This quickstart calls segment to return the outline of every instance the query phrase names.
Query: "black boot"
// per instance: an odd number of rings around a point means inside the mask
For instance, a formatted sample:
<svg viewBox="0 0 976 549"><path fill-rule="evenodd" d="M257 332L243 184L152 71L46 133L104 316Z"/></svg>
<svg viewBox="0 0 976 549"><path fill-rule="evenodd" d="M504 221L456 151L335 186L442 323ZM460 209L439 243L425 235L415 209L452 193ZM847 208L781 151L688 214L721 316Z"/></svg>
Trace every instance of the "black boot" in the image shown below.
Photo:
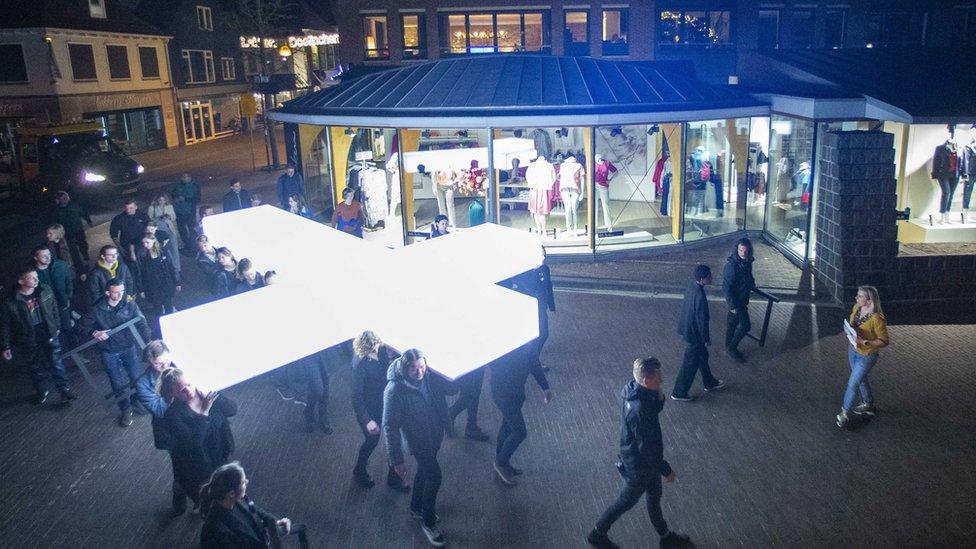
<svg viewBox="0 0 976 549"><path fill-rule="evenodd" d="M309 402L305 407L304 413L305 427L306 432L314 432L316 424L315 417L314 402Z"/></svg>
<svg viewBox="0 0 976 549"><path fill-rule="evenodd" d="M387 485L394 490L403 493L409 492L410 486L404 482L402 478L398 475L392 467L388 470Z"/></svg>
<svg viewBox="0 0 976 549"><path fill-rule="evenodd" d="M365 468L360 468L357 464L357 468L354 469L353 475L354 479L358 486L368 489L375 486L375 482L371 478Z"/></svg>
<svg viewBox="0 0 976 549"><path fill-rule="evenodd" d="M318 401L318 407L317 412L319 428L323 433L328 435L333 433L328 417L328 405L327 396L322 396Z"/></svg>

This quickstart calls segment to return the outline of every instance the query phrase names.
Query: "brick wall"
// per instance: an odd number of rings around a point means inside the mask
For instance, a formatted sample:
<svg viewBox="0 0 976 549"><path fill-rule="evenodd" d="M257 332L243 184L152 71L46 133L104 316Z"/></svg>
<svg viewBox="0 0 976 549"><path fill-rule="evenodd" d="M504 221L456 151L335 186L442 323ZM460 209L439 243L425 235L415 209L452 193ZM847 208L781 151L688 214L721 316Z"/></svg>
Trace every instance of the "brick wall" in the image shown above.
<svg viewBox="0 0 976 549"><path fill-rule="evenodd" d="M938 300L972 301L976 298L976 255L934 255L899 257L899 245L897 240L895 178L893 135L883 132L840 131L826 133L819 167L821 171L816 220L818 233L814 274L837 301L848 303L852 301L859 285L875 285L885 300L915 301Z"/></svg>

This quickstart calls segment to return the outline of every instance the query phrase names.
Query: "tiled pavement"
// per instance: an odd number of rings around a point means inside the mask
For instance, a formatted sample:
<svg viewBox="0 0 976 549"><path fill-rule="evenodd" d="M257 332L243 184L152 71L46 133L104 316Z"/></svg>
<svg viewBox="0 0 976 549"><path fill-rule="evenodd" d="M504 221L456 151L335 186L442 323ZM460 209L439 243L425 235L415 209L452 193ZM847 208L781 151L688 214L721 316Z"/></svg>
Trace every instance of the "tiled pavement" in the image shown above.
<svg viewBox="0 0 976 549"><path fill-rule="evenodd" d="M713 300L713 370L731 387L693 403L668 402L662 415L667 457L678 473L678 482L665 488L664 511L674 528L686 531L703 547L972 547L976 542L976 461L973 360L976 349L973 326L916 324L908 316L893 318L892 339L872 377L881 414L856 432L839 432L832 424L847 379L846 344L839 331L843 308L787 302L776 307L766 348L746 343L750 363L736 366L719 353L724 335L724 303ZM670 389L683 352L674 333L679 301L591 290L560 290L545 359L557 398L547 407L530 381L525 409L530 436L514 460L526 470L521 485L508 489L492 479L490 446L461 439L445 442L442 459L446 475L439 508L445 534L455 547L582 547L584 534L617 493L619 478L612 464L619 425L618 390L628 379L632 359L649 354L661 357ZM82 399L67 410L33 408L23 401L29 392L25 379L3 364L0 381L0 547L194 547L201 520L192 517L168 518L171 475L167 456L153 448L148 420L141 418L127 430L114 425L114 413L96 403L97 396L77 379ZM303 433L300 406L277 399L267 378L257 378L225 391L242 406L233 421L239 458L251 477L249 493L266 508L308 524L314 547L423 547L427 543L406 512L407 498L379 486L367 492L353 487L350 472L360 438L349 404L349 368L341 363L333 369L333 436ZM610 532L623 547L654 547L657 537L639 505ZM481 423L494 434L500 419L485 389ZM373 477L382 481L382 447L370 464ZM187 285L196 286L190 264Z"/></svg>

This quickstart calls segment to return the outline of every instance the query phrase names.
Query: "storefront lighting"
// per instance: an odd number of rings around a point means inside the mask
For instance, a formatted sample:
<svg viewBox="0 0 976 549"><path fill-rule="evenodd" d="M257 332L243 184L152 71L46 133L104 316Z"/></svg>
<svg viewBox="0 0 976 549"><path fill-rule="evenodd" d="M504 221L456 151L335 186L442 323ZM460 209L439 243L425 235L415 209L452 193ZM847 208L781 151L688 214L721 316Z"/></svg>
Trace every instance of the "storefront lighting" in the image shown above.
<svg viewBox="0 0 976 549"><path fill-rule="evenodd" d="M523 130L519 129L517 129L513 131L513 133L514 137L519 138L521 138L523 134Z"/></svg>
<svg viewBox="0 0 976 549"><path fill-rule="evenodd" d="M459 137L463 138L467 138L468 136L468 131L466 130L460 130L455 134Z"/></svg>
<svg viewBox="0 0 976 549"><path fill-rule="evenodd" d="M103 175L91 172L86 171L83 175L84 180L89 183L102 182L106 181L106 177Z"/></svg>
<svg viewBox="0 0 976 549"><path fill-rule="evenodd" d="M653 124L648 128L647 133L648 135L652 136L659 132L659 127L657 124Z"/></svg>
<svg viewBox="0 0 976 549"><path fill-rule="evenodd" d="M143 165L139 164L136 168L136 172L139 174L141 174L145 172L145 169Z"/></svg>
<svg viewBox="0 0 976 549"><path fill-rule="evenodd" d="M621 127L615 127L610 130L610 137L615 137L622 134L623 132Z"/></svg>
<svg viewBox="0 0 976 549"><path fill-rule="evenodd" d="M287 44L283 44L276 49L279 55L283 60L289 58L293 53L291 47Z"/></svg>
<svg viewBox="0 0 976 549"><path fill-rule="evenodd" d="M344 131L344 135L351 137L355 135L355 131L351 128L349 128L347 127Z"/></svg>
<svg viewBox="0 0 976 549"><path fill-rule="evenodd" d="M421 136L426 139L430 138L431 136L431 131L428 129L426 129L421 132Z"/></svg>

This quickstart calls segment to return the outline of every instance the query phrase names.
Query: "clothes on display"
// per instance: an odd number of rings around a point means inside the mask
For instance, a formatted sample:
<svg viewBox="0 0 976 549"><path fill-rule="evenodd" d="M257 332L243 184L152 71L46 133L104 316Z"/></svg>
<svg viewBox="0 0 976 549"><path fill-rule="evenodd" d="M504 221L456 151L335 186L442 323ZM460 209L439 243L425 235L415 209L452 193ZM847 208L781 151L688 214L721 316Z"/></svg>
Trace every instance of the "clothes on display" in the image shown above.
<svg viewBox="0 0 976 549"><path fill-rule="evenodd" d="M433 177L434 185L434 192L437 202L439 214L448 216L449 226L456 226L456 215L454 197L457 174L452 170L450 171L439 171L435 172Z"/></svg>
<svg viewBox="0 0 976 549"><path fill-rule="evenodd" d="M670 159L670 154L666 149L655 164L654 172L652 178L657 196L661 198L660 213L665 216L669 215L669 205L670 189L673 176L673 171Z"/></svg>
<svg viewBox="0 0 976 549"><path fill-rule="evenodd" d="M552 158L554 150L552 140L549 134L546 130L539 128L532 131L532 138L534 142L534 147L538 155L547 159Z"/></svg>
<svg viewBox="0 0 976 549"><path fill-rule="evenodd" d="M950 211L953 196L959 181L961 165L957 143L950 137L945 143L936 147L933 157L933 165L931 177L938 181L941 193L940 208L939 212L942 216L942 222L946 221L946 214Z"/></svg>
<svg viewBox="0 0 976 549"><path fill-rule="evenodd" d="M711 162L709 153L703 146L699 146L694 149L689 158L691 198L688 206L689 212L693 215L699 215L708 210L705 204L705 196L706 188L711 179L714 168L714 164Z"/></svg>
<svg viewBox="0 0 976 549"><path fill-rule="evenodd" d="M556 179L556 173L553 165L540 155L528 167L526 173L526 180L530 190L528 208L533 215L536 224L536 228L540 234L545 234L546 216L551 212L551 205L549 193Z"/></svg>
<svg viewBox="0 0 976 549"><path fill-rule="evenodd" d="M605 159L599 154L595 155L594 170L596 197L603 213L604 224L607 230L612 230L612 224L610 216L609 203L609 183L618 170L610 161Z"/></svg>
<svg viewBox="0 0 976 549"><path fill-rule="evenodd" d="M812 171L809 163L805 161L800 163L798 168L791 178L791 185L787 197L794 200L798 200L804 205L809 205L812 180Z"/></svg>
<svg viewBox="0 0 976 549"><path fill-rule="evenodd" d="M565 220L565 226L567 230L576 230L578 222L578 206L582 196L585 174L584 167L578 162L574 156L570 156L559 166L558 182L560 195L564 206Z"/></svg>
<svg viewBox="0 0 976 549"><path fill-rule="evenodd" d="M394 218L396 214L396 208L400 205L401 197L400 175L398 161L398 153L395 152L387 162L386 167L387 172L390 173L390 188L389 205L387 214L387 218Z"/></svg>
<svg viewBox="0 0 976 549"><path fill-rule="evenodd" d="M385 221L389 210L389 204L387 198L388 185L386 171L371 166L367 166L359 172L359 183L367 228L375 228Z"/></svg>
<svg viewBox="0 0 976 549"><path fill-rule="evenodd" d="M970 208L974 185L976 182L976 137L962 150L961 161L961 176L964 180L963 201L963 207L967 212Z"/></svg>

